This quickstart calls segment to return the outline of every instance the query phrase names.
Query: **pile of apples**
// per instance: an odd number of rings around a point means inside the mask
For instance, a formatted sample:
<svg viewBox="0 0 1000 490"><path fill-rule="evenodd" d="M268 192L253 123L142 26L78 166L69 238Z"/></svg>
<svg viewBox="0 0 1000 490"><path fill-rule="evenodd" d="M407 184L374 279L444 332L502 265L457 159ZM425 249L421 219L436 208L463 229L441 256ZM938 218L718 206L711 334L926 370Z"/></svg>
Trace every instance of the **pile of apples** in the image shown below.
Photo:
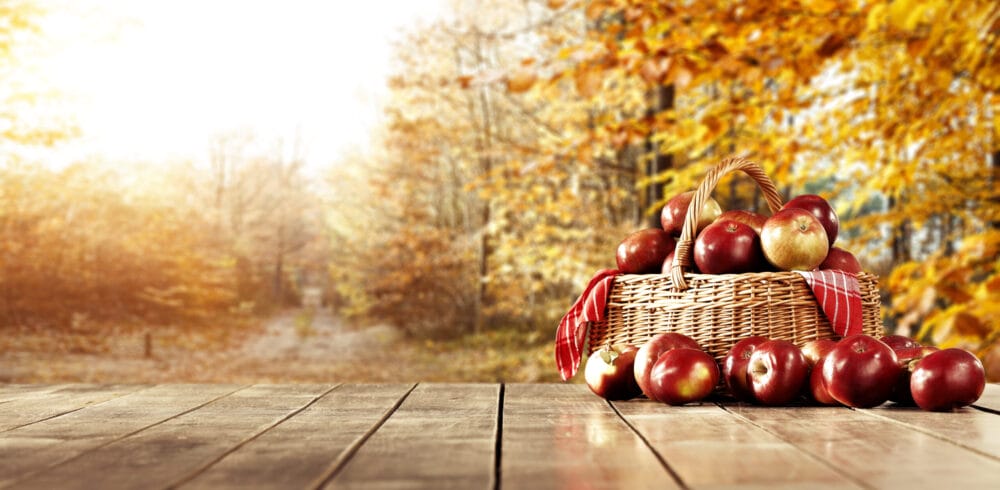
<svg viewBox="0 0 1000 490"><path fill-rule="evenodd" d="M731 210L723 212L718 203L710 197L705 201L700 212L692 254L694 273L717 274L798 270L835 269L853 273L864 272L854 254L833 245L839 232L839 218L829 202L820 196L809 194L798 196L788 201L781 209L770 217L744 210ZM673 197L663 206L660 218L661 228L649 228L636 231L626 237L618 246L616 256L618 270L627 274L669 273L674 257L674 252L694 191L688 191Z"/></svg>
<svg viewBox="0 0 1000 490"><path fill-rule="evenodd" d="M713 393L721 378L729 393L739 401L772 406L809 401L823 405L841 405L858 408L869 408L891 401L901 405L915 405L927 411L945 411L970 405L980 398L985 388L985 371L981 362L970 352L955 348L940 350L904 336L892 335L879 339L863 334L849 336L837 341L829 339L812 340L800 347L788 341L755 336L742 339L733 345L721 366L690 337L672 332L654 335L642 346L607 346L590 354L585 370L585 380L594 393L609 400L624 400L642 396L671 405L681 405L702 400Z"/></svg>

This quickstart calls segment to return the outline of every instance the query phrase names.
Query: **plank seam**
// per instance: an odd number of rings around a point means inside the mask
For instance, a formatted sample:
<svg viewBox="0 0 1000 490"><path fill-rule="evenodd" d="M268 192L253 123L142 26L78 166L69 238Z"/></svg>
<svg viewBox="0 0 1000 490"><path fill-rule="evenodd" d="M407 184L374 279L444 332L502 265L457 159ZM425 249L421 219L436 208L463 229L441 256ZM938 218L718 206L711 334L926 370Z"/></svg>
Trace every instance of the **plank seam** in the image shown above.
<svg viewBox="0 0 1000 490"><path fill-rule="evenodd" d="M785 443L797 449L807 456L829 468L846 479L862 488L873 489L877 488L870 485L850 474L845 472L825 459L803 447L783 437L779 434L765 427L742 415L730 410L723 404L715 402L720 408L748 424L759 429ZM848 407L842 408L853 411L855 410Z"/></svg>
<svg viewBox="0 0 1000 490"><path fill-rule="evenodd" d="M58 466L64 465L88 454L133 436L139 433L157 426L197 410L205 406L249 387L251 385L244 385L232 391L225 393L189 409L178 413L149 425L112 439L93 447L84 450L74 455L33 471L28 472L13 480L0 484L0 488L2 488L14 485L43 471L50 470ZM149 389L160 385L152 385Z"/></svg>
<svg viewBox="0 0 1000 490"><path fill-rule="evenodd" d="M666 460L663 456L653 445L645 435L633 424L626 417L613 402L606 400L607 403L614 412L619 418L643 443L653 454L676 483L681 488L686 490L690 488L682 479L678 473L674 469Z"/></svg>
<svg viewBox="0 0 1000 490"><path fill-rule="evenodd" d="M931 430L883 415L876 413L871 410L855 410L872 417L888 421L892 423L929 436L981 455L1000 462L1000 459L998 456L949 438L943 434L938 433Z"/></svg>
<svg viewBox="0 0 1000 490"><path fill-rule="evenodd" d="M501 383L499 387L498 398L498 407L494 434L495 438L494 455L493 481L492 490L500 490L501 484L501 470L502 448L503 420L505 393L505 384Z"/></svg>
<svg viewBox="0 0 1000 490"><path fill-rule="evenodd" d="M0 433L11 431L36 424L76 412L86 408L99 406L101 405L126 396L134 394L149 388L149 387L136 386L133 390L125 392L117 396L95 403L81 406L77 408L69 410L36 420L19 425L6 428L0 429ZM21 399L7 400L8 402L13 401L24 400L23 398Z"/></svg>
<svg viewBox="0 0 1000 490"><path fill-rule="evenodd" d="M1000 415L1000 410L998 410L987 407L975 405L971 405L970 407L978 410L983 412L990 413L996 415Z"/></svg>
<svg viewBox="0 0 1000 490"><path fill-rule="evenodd" d="M227 457L246 445L262 436L271 430L295 416L306 410L331 393L342 386L342 384L336 384L313 398L303 406L290 412L262 430L246 438L216 457L210 460L187 476L180 479L173 483L166 486L167 489L174 489L188 483L196 478Z"/></svg>
<svg viewBox="0 0 1000 490"><path fill-rule="evenodd" d="M326 470L310 483L306 488L315 489L319 489L326 485L335 478L368 439L378 431L385 423L399 408L418 385L416 382L390 407L385 411L380 419L370 428L356 439L338 455Z"/></svg>

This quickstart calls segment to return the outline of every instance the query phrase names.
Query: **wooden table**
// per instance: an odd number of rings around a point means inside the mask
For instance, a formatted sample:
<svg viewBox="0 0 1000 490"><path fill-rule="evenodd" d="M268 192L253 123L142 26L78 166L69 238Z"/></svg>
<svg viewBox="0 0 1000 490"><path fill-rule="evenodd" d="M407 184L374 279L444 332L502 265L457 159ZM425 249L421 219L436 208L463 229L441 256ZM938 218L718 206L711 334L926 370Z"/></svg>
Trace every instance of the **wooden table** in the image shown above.
<svg viewBox="0 0 1000 490"><path fill-rule="evenodd" d="M591 394L585 386L570 384L421 384L413 385L82 385L0 385L0 487L62 489L85 488L407 488L614 489L733 487L764 488L1000 488L1000 385L990 385L976 407L942 414L887 406L866 410L820 407L767 408L726 402L674 407L643 400L610 404Z"/></svg>

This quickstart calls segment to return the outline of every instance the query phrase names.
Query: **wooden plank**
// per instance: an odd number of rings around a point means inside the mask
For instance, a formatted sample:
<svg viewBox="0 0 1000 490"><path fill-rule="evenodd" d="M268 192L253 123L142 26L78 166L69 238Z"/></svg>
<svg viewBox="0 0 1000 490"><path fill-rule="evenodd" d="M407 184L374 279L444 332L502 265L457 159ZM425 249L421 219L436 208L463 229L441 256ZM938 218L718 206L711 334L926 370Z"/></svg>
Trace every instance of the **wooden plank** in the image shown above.
<svg viewBox="0 0 1000 490"><path fill-rule="evenodd" d="M948 488L1000 488L1000 461L894 422L846 408L824 407L778 407L774 408L737 405L727 409L850 475L855 480L877 488L940 488L944 478Z"/></svg>
<svg viewBox="0 0 1000 490"><path fill-rule="evenodd" d="M313 481L321 480L331 463L359 444L379 422L391 412L402 398L412 389L412 385L345 385L339 387L300 413L248 443L203 472L194 475L181 487L185 489L263 489L308 488Z"/></svg>
<svg viewBox="0 0 1000 490"><path fill-rule="evenodd" d="M65 462L86 452L100 447L170 419L238 389L239 385L160 385L136 392L55 418L9 431L0 434L0 487L22 480L48 468Z"/></svg>
<svg viewBox="0 0 1000 490"><path fill-rule="evenodd" d="M344 465L333 468L326 488L432 488L436 489L455 488L462 489L493 488L495 437L497 422L500 386L491 384L419 384L399 407Z"/></svg>
<svg viewBox="0 0 1000 490"><path fill-rule="evenodd" d="M915 407L904 407L888 404L876 408L862 411L873 416L882 417L948 441L952 443L1000 460L1000 415L968 407L949 412L927 412Z"/></svg>
<svg viewBox="0 0 1000 490"><path fill-rule="evenodd" d="M862 487L823 462L712 403L674 407L647 400L615 403L615 406L630 424L635 427L668 464L688 488L761 486L768 488L855 488Z"/></svg>
<svg viewBox="0 0 1000 490"><path fill-rule="evenodd" d="M142 489L166 487L223 456L231 450L312 403L319 396L329 390L332 386L300 385L262 385L248 388L212 402L194 411L178 416L126 438L116 441L17 483L17 488L58 488L66 490L100 488L131 488Z"/></svg>
<svg viewBox="0 0 1000 490"><path fill-rule="evenodd" d="M986 385L983 395L974 404L974 406L980 407L1000 414L1000 384L993 383Z"/></svg>
<svg viewBox="0 0 1000 490"><path fill-rule="evenodd" d="M575 384L515 384L506 386L504 396L500 478L502 487L542 489L555 488L622 489L655 489L680 488L679 484L650 448L618 415L607 402L591 393L585 385Z"/></svg>
<svg viewBox="0 0 1000 490"><path fill-rule="evenodd" d="M21 393L18 397L0 405L0 433L20 427L76 411L87 406L101 403L144 388L137 385L110 385L76 384L57 387L53 389L43 389L34 393L30 392Z"/></svg>
<svg viewBox="0 0 1000 490"><path fill-rule="evenodd" d="M64 384L0 384L0 403L3 403L21 398L29 398L41 396L43 394L68 386Z"/></svg>

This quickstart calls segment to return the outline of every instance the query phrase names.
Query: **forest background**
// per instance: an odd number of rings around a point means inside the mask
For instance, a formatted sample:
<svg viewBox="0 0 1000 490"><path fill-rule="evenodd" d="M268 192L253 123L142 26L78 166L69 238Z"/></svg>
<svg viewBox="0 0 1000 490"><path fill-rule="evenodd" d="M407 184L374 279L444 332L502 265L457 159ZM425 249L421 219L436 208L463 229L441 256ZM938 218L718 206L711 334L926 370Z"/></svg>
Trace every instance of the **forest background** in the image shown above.
<svg viewBox="0 0 1000 490"><path fill-rule="evenodd" d="M782 0L778 1L472 0L452 2L449 19L411 28L395 47L389 99L371 151L352 153L326 165L321 180L309 177L298 141L273 141L239 129L218 133L201 159L150 168L92 158L58 169L39 164L39 157L80 133L52 96L17 82L22 53L47 35L38 22L47 13L29 0L0 3L0 381L147 379L131 370L136 367L196 380L233 378L308 379L331 371L297 375L293 364L263 373L260 364L240 364L240 374L218 369L219 360L255 338L274 314L298 307L291 323L301 341L317 331L310 326L320 313L347 327L334 331L327 363L350 358L353 368L337 373L356 380L409 378L533 381L557 379L551 347L556 324L595 271L613 265L615 245L629 232L653 223L667 197L696 187L706 170L732 153L759 161L785 196L817 192L834 203L843 223L840 242L881 278L886 329L935 345L964 347L983 357L994 380L1000 379L1000 5L991 0ZM749 178L725 178L713 195L727 209L763 209L761 196ZM386 336L350 343L351 352L384 351L356 356L337 350L337 335L376 328ZM136 360L96 374L78 366L99 359ZM122 350L115 339L130 339L135 348ZM75 365L54 361L75 356Z"/></svg>

